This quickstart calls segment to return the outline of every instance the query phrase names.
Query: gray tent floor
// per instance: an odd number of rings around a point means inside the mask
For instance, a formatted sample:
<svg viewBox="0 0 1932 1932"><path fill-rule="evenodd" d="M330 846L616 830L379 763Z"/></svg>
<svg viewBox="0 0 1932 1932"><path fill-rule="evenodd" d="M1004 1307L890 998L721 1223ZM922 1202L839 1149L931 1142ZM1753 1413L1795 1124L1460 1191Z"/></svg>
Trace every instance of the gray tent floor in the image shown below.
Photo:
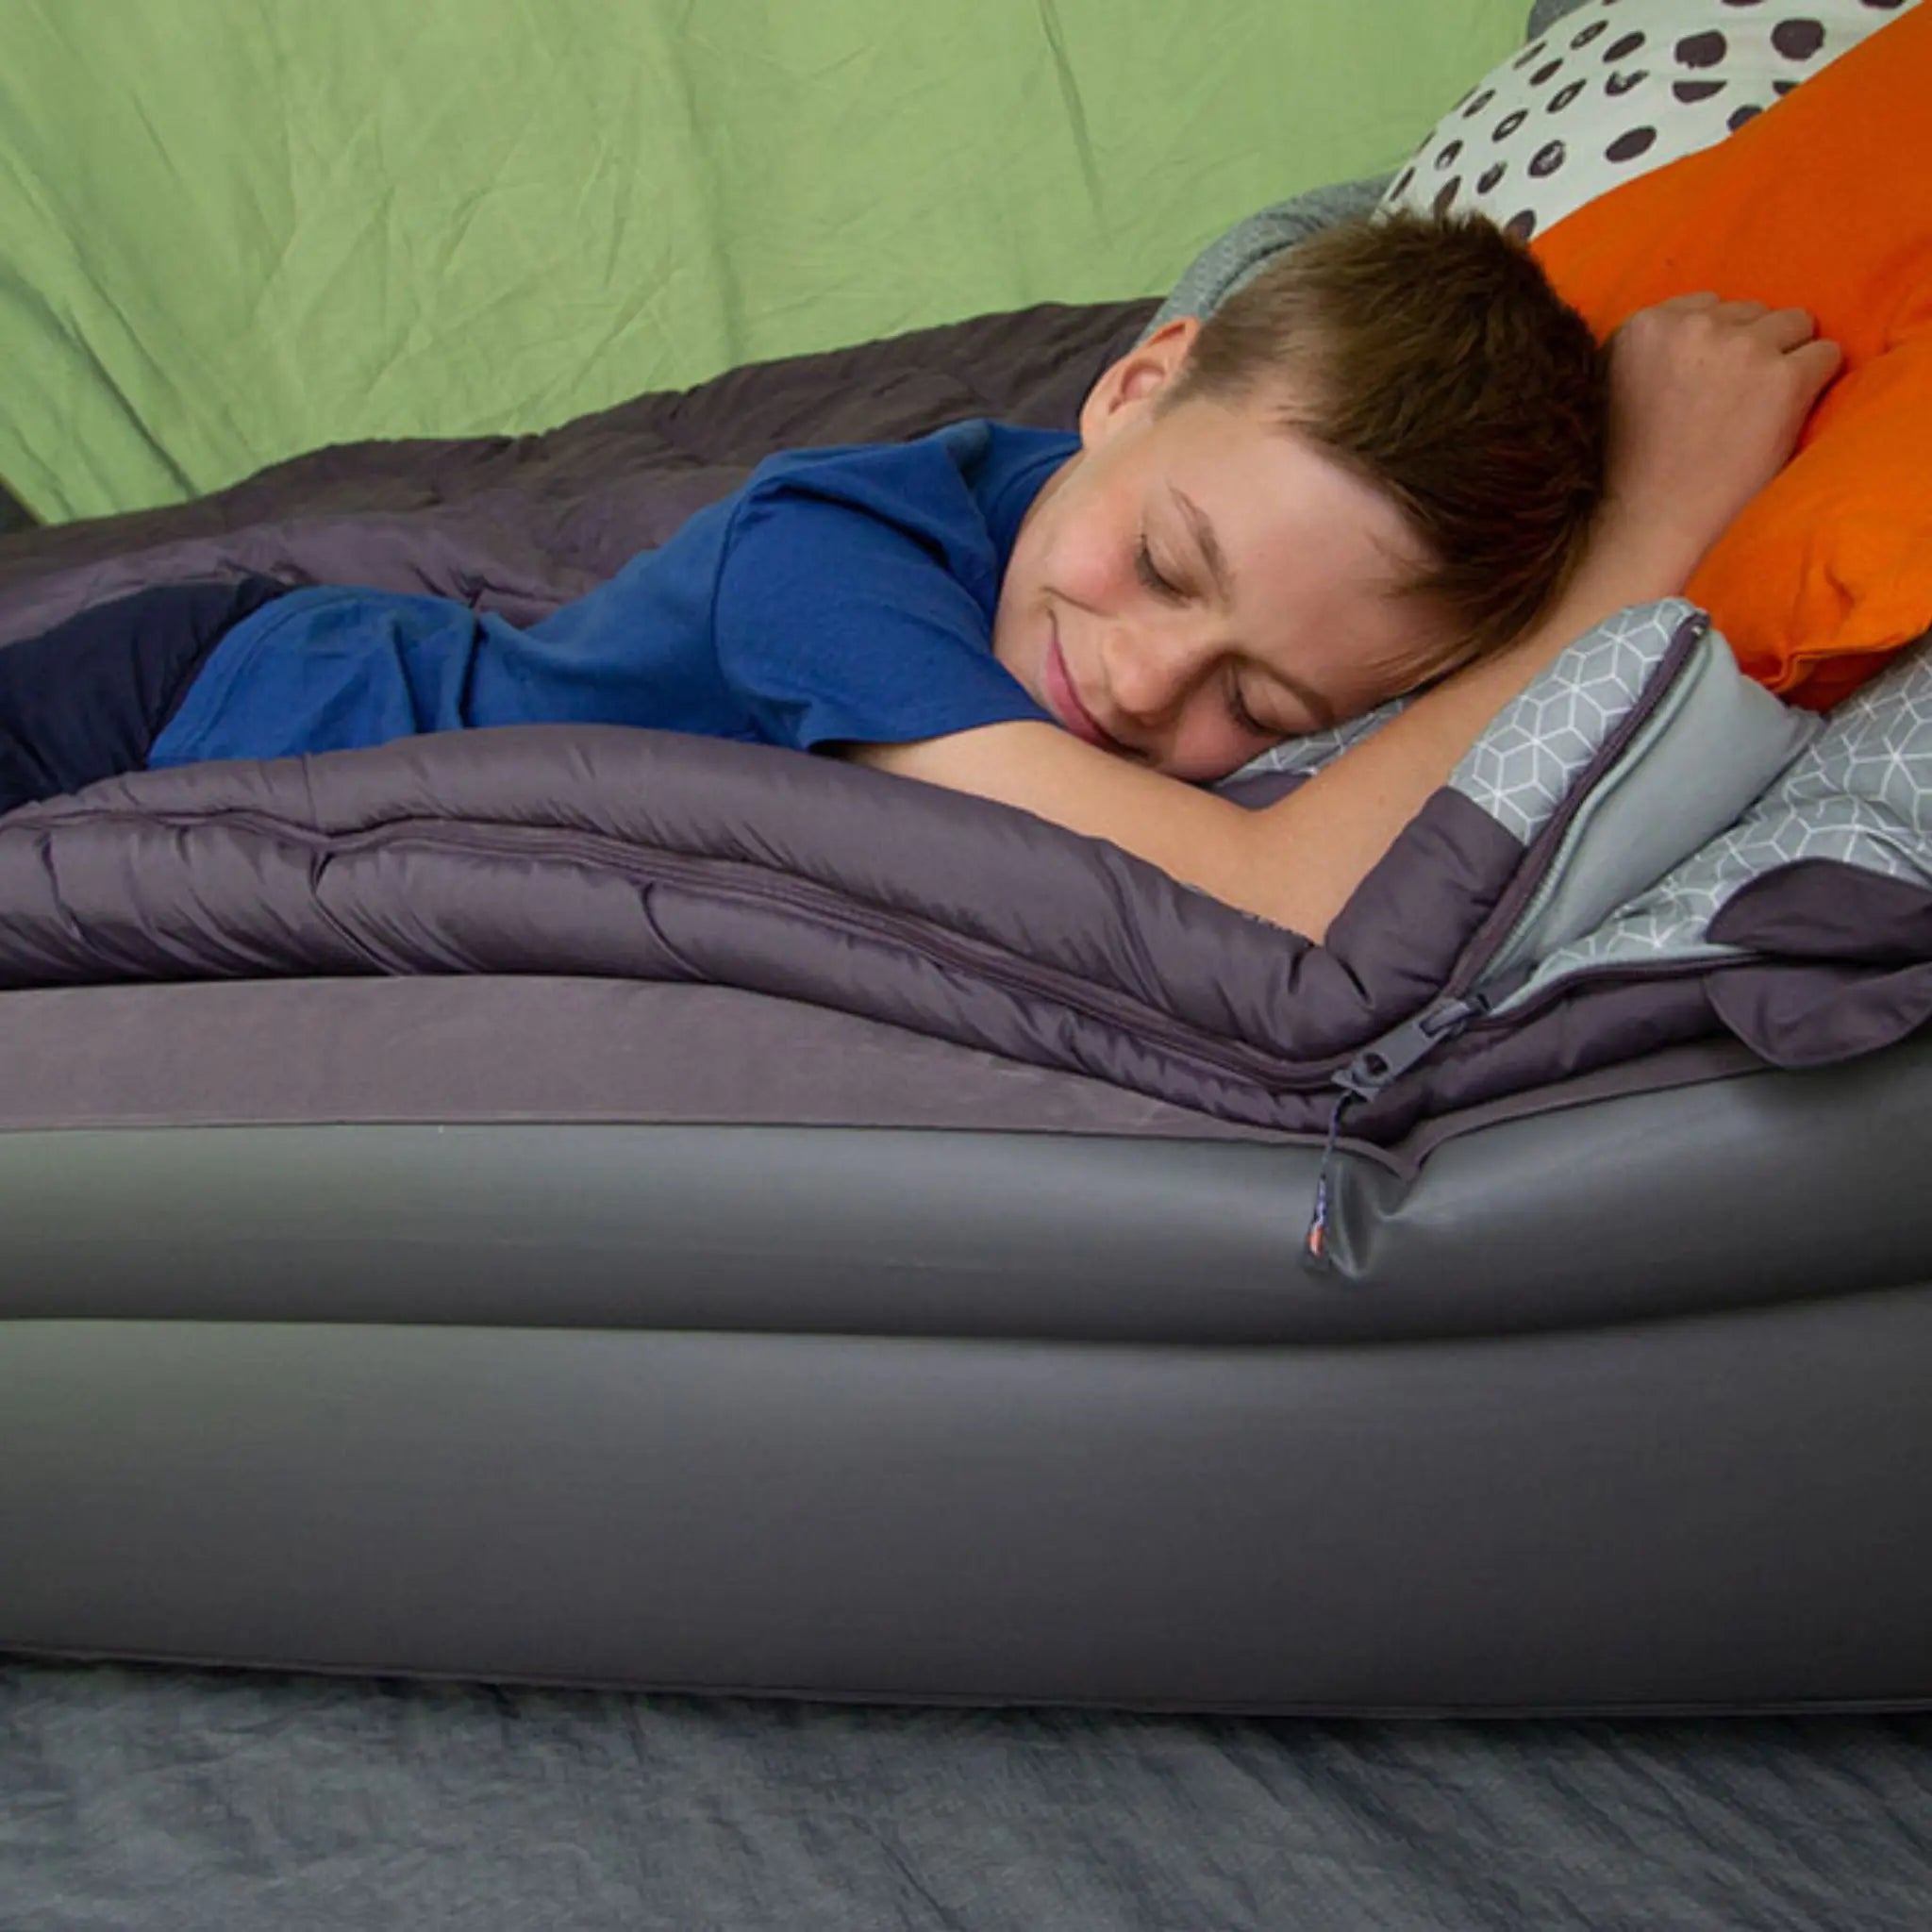
<svg viewBox="0 0 1932 1932"><path fill-rule="evenodd" d="M127 1666L0 1663L0 1924L8 1932L197 1932L385 1927L649 1932L767 1926L788 1932L1323 1932L1323 1928L1712 1927L1844 1932L1932 1925L1932 1715L1632 1722L1391 1723L852 1707Z"/></svg>

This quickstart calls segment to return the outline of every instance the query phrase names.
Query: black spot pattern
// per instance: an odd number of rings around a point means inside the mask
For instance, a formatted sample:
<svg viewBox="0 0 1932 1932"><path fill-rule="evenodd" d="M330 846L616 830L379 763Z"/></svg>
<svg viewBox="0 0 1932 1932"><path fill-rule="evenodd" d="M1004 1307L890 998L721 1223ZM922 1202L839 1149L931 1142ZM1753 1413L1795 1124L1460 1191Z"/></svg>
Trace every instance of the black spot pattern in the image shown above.
<svg viewBox="0 0 1932 1932"><path fill-rule="evenodd" d="M1582 26L1561 45L1554 33L1519 51L1509 65L1522 78L1484 84L1467 92L1451 112L1456 125L1470 124L1464 136L1419 156L1399 178L1391 194L1428 195L1436 214L1445 214L1458 198L1492 197L1510 175L1512 164L1484 151L1509 141L1533 116L1562 114L1589 92L1586 80L1561 76L1573 52L1600 45L1604 97L1632 96L1629 122L1620 127L1613 110L1588 108L1565 120L1570 142L1545 138L1545 127L1526 138L1529 199L1551 197L1547 209L1523 207L1504 224L1506 233L1524 242L1538 231L1540 222L1567 212L1566 196L1587 195L1608 178L1594 175L1599 129L1607 121L1614 135L1600 150L1603 161L1639 173L1672 156L1677 128L1667 101L1689 107L1716 100L1727 92L1758 97L1740 101L1723 125L1733 134L1799 85L1798 77L1771 81L1759 76L1768 50L1786 62L1823 64L1840 52L1848 32L1855 40L1866 30L1828 25L1830 0L1799 0L1751 16L1766 0L1721 0L1741 17L1723 29L1700 27L1672 35L1633 29L1617 33L1608 12L1617 0L1596 0ZM1710 139L1709 123L1687 122L1683 138L1698 144ZM1862 6L1889 15L1906 0L1860 0ZM1507 111L1486 129L1476 119L1500 99ZM1431 160L1440 186L1422 190L1417 175ZM1567 169L1571 188L1535 188ZM1665 54L1685 78L1655 71ZM1733 60L1742 63L1743 78L1723 72ZM1648 47L1651 58L1642 66L1629 64ZM1635 92L1655 79L1657 90L1641 95ZM1512 87L1523 107L1508 107ZM1547 100L1529 96L1548 86ZM1571 147L1585 158L1572 163Z"/></svg>
<svg viewBox="0 0 1932 1932"><path fill-rule="evenodd" d="M1823 26L1816 19L1793 18L1781 21L1772 29L1772 43L1778 53L1792 60L1807 60L1818 52L1824 39Z"/></svg>
<svg viewBox="0 0 1932 1932"><path fill-rule="evenodd" d="M1705 68L1714 66L1724 58L1728 46L1724 33L1710 30L1685 37L1677 42L1674 52L1679 64L1692 68Z"/></svg>

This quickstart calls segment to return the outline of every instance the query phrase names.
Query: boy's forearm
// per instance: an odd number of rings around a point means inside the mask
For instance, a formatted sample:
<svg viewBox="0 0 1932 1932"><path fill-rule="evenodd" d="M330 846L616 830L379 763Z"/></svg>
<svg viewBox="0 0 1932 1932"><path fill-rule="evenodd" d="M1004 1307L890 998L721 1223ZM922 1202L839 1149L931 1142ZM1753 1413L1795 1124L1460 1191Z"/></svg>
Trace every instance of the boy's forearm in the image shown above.
<svg viewBox="0 0 1932 1932"><path fill-rule="evenodd" d="M1021 808L1067 829L1108 841L1188 884L1251 911L1273 917L1257 905L1249 838L1256 814L1218 795L1095 748L1056 724L1028 722L992 724L905 744L849 744L843 754L854 762Z"/></svg>
<svg viewBox="0 0 1932 1932"><path fill-rule="evenodd" d="M1008 723L906 744L853 745L847 755L858 762L1019 807L1069 829L1109 841L1210 895L1316 940L1433 791L1441 786L1490 721L1580 635L1622 608L1675 593L1697 560L1669 528L1608 514L1575 577L1544 620L1520 641L1446 678L1276 805L1257 811L1098 750L1052 724Z"/></svg>

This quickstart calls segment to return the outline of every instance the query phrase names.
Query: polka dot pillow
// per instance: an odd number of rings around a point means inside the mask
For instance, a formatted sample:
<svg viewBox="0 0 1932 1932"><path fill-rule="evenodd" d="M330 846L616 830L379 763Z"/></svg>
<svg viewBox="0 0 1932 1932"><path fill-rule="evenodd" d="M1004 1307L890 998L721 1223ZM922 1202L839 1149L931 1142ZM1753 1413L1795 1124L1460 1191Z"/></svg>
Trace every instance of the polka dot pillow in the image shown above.
<svg viewBox="0 0 1932 1932"><path fill-rule="evenodd" d="M1479 211L1525 241L1619 183L1719 142L1917 0L1587 0L1487 77L1443 118L1391 184L1380 206L1420 211Z"/></svg>

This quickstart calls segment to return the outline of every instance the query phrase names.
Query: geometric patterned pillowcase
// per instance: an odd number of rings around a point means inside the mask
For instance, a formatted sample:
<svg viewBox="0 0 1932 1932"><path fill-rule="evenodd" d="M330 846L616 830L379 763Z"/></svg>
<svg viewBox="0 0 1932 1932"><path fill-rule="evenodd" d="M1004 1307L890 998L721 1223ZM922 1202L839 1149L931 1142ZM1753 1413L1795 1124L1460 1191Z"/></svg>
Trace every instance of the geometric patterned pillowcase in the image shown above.
<svg viewBox="0 0 1932 1932"><path fill-rule="evenodd" d="M1918 0L1584 0L1457 103L1425 139L1382 197L1383 210L1480 212L1524 241L1620 183L1718 142Z"/></svg>

